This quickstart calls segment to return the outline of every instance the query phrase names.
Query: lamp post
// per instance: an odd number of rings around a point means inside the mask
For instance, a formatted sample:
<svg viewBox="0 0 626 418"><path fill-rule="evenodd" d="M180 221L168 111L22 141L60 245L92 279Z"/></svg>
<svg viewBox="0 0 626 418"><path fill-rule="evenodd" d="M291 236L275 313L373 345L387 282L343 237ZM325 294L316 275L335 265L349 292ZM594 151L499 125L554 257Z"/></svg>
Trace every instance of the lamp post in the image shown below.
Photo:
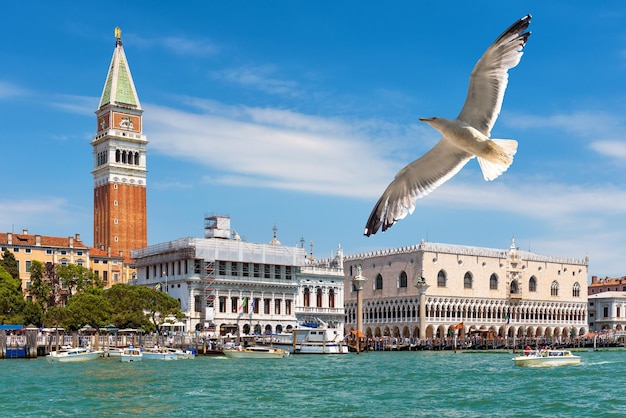
<svg viewBox="0 0 626 418"><path fill-rule="evenodd" d="M426 337L426 329L425 331L426 320L425 316L426 314L425 303L426 299L425 294L429 286L425 281L424 277L420 277L416 282L414 286L418 289L419 295L419 313L420 317L419 322L420 336L420 340L424 340Z"/></svg>
<svg viewBox="0 0 626 418"><path fill-rule="evenodd" d="M357 265L357 273L353 280L353 284L357 294L357 332L356 339L357 343L356 346L357 354L360 350L360 336L363 335L363 298L362 291L364 283L367 279L362 276L362 269L361 265Z"/></svg>

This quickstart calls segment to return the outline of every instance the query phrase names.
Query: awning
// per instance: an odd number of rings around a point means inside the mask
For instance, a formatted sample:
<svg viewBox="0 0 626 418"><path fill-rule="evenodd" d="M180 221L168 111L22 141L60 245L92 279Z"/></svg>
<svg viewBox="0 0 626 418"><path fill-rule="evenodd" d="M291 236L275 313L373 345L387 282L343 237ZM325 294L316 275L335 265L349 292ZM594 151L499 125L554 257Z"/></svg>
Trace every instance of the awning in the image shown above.
<svg viewBox="0 0 626 418"><path fill-rule="evenodd" d="M0 330L21 330L23 329L23 325L13 324L1 324L0 326Z"/></svg>
<svg viewBox="0 0 626 418"><path fill-rule="evenodd" d="M365 334L362 332L357 331L359 330L353 330L349 332L351 333L349 334L357 336L360 338L365 338Z"/></svg>

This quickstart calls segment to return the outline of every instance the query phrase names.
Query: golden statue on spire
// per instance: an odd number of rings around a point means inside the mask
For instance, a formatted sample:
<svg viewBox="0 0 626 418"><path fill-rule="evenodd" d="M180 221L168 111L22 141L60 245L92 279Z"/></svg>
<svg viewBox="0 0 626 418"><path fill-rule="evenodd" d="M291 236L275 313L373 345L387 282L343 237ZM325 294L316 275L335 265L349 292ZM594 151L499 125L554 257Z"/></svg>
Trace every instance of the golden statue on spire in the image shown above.
<svg viewBox="0 0 626 418"><path fill-rule="evenodd" d="M115 36L119 41L121 38L121 32L122 32L120 28L118 27L116 27L114 31Z"/></svg>

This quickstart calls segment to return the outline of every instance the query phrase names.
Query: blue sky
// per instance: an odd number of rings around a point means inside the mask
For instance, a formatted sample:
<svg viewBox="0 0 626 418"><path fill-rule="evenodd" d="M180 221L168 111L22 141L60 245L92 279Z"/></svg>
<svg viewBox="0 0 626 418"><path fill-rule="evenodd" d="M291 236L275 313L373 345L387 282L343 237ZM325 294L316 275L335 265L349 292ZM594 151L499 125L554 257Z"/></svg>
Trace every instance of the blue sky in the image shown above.
<svg viewBox="0 0 626 418"><path fill-rule="evenodd" d="M552 256L580 259L590 256L589 275L616 277L626 275L626 28L626 4L622 1L517 1L401 1L360 1L289 1L87 2L45 1L11 2L3 5L3 41L0 45L0 98L3 182L0 191L0 230L63 236L79 233L87 245L93 245L93 157L90 143L96 127L95 112L114 48L113 28L121 26L123 43L144 112L144 131L148 139L148 241L152 244L187 236L202 237L204 213L230 215L232 227L248 242L270 242L276 224L279 239L284 245L314 244L314 256L326 259L341 245L346 255L409 245L425 241L507 249L513 236L521 249ZM512 167L495 181L485 182L475 159L451 180L418 202L415 212L385 232L363 237L364 224L379 196L398 170L427 151L439 140L439 133L417 119L431 116L456 117L465 99L469 74L479 57L504 29L527 13L532 13L531 34L520 64L511 71L502 111L491 137L517 139L520 145Z"/></svg>

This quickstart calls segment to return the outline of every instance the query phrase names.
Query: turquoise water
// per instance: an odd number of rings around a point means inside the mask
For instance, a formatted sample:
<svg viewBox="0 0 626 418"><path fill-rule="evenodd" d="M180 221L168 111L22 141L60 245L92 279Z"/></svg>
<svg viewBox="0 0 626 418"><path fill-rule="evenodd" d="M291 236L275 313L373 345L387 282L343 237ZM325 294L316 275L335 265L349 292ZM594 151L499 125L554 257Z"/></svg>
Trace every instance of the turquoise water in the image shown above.
<svg viewBox="0 0 626 418"><path fill-rule="evenodd" d="M198 357L194 360L123 363L118 359L106 358L80 364L49 363L45 360L0 360L0 416L89 416L230 417L442 417L605 417L626 415L626 351L607 351L603 352L581 352L582 365L551 368L523 368L512 365L512 353L478 352L375 352L337 356L294 356L284 359L229 359L222 357Z"/></svg>

